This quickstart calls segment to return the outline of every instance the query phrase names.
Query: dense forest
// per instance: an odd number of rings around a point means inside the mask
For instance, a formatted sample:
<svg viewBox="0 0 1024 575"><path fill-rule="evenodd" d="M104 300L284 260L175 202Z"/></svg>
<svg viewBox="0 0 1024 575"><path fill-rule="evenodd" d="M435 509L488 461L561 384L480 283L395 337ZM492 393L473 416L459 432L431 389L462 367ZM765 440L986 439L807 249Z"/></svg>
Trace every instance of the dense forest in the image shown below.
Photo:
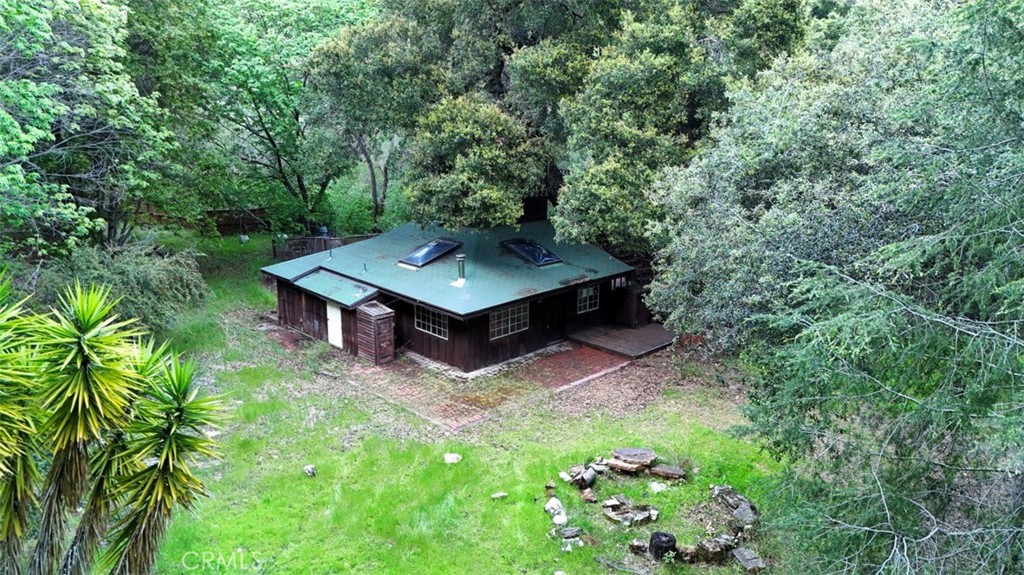
<svg viewBox="0 0 1024 575"><path fill-rule="evenodd" d="M1024 42L1023 0L0 0L0 253L18 291L37 294L28 306L53 306L71 280L112 285L122 311L157 331L206 292L192 252L166 250L154 238L154 230L185 227L214 234L211 212L261 213L272 234L310 234L323 226L340 235L365 233L412 221L456 228L516 224L527 198L546 198L559 239L594 243L654 262L646 303L678 333L700 334L708 352L740 358L752 381L746 432L788 466L776 493L785 501L767 529L788 551L782 568L793 573L1018 573L1024 570ZM0 460L0 505L9 500L16 480ZM16 536L4 521L0 543ZM11 395L0 380L0 402Z"/></svg>

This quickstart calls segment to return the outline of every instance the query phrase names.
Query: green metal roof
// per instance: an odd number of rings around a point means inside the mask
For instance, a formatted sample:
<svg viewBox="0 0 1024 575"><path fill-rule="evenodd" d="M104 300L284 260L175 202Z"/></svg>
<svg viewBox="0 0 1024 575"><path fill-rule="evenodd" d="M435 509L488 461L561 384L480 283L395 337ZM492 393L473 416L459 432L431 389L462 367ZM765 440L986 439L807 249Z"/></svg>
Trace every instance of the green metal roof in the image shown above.
<svg viewBox="0 0 1024 575"><path fill-rule="evenodd" d="M357 304L378 294L379 290L367 285L356 282L335 273L322 269L318 269L313 272L303 276L293 282L296 286L312 293L350 308Z"/></svg>
<svg viewBox="0 0 1024 575"><path fill-rule="evenodd" d="M589 244L555 243L553 226L548 222L531 222L515 227L501 227L488 230L465 230L455 233L435 228L423 228L409 223L375 237L346 246L265 267L264 272L293 282L311 271L325 270L380 289L463 317L512 302L570 286L624 274L633 269L598 248ZM463 243L458 249L418 269L398 266L398 260L417 247L436 238L450 238ZM562 259L562 263L538 267L524 261L500 245L501 241L514 238L531 239L549 249ZM460 288L453 284L458 277L455 254L465 254L466 281ZM323 281L345 281L326 277Z"/></svg>

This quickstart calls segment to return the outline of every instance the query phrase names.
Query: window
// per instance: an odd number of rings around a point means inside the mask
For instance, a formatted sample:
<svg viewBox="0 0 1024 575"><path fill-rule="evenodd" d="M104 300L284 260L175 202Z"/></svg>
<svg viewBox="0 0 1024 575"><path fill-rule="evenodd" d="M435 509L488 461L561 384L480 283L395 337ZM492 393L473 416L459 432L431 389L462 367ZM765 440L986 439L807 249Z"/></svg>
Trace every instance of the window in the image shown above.
<svg viewBox="0 0 1024 575"><path fill-rule="evenodd" d="M629 280L625 277L618 278L612 279L611 286L612 289L625 289L629 287Z"/></svg>
<svg viewBox="0 0 1024 575"><path fill-rule="evenodd" d="M524 304L513 305L490 313L490 339L493 340L529 329L529 303L522 303Z"/></svg>
<svg viewBox="0 0 1024 575"><path fill-rule="evenodd" d="M516 238L501 242L501 244L513 252L523 260L539 267L562 262L561 258L543 246L532 240L521 238Z"/></svg>
<svg viewBox="0 0 1024 575"><path fill-rule="evenodd" d="M412 252L399 260L400 263L417 268L424 266L452 251L459 247L461 243L454 240L442 238L438 238L418 247Z"/></svg>
<svg viewBox="0 0 1024 575"><path fill-rule="evenodd" d="M577 308L577 313L580 314L595 310L599 307L599 286L593 285L593 286L585 287L578 289Z"/></svg>
<svg viewBox="0 0 1024 575"><path fill-rule="evenodd" d="M442 313L434 311L428 308L420 306L416 306L415 311L415 327L419 330L428 333L445 340L448 340L448 316Z"/></svg>

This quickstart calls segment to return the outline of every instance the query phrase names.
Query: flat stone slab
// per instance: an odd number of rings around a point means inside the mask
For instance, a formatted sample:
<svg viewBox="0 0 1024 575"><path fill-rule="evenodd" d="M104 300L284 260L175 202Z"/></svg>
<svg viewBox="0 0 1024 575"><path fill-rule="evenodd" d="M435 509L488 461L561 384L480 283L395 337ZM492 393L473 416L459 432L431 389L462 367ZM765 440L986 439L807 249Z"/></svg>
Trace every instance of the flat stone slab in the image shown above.
<svg viewBox="0 0 1024 575"><path fill-rule="evenodd" d="M663 464L659 464L649 468L650 474L660 477L674 480L685 479L686 475L686 471L681 468Z"/></svg>
<svg viewBox="0 0 1024 575"><path fill-rule="evenodd" d="M614 458L624 462L644 466L652 466L657 459L657 456L653 450L645 448L618 448L613 451Z"/></svg>
<svg viewBox="0 0 1024 575"><path fill-rule="evenodd" d="M755 551L745 548L737 548L732 551L733 557L743 566L747 573L758 573L766 569L766 564Z"/></svg>
<svg viewBox="0 0 1024 575"><path fill-rule="evenodd" d="M606 465L613 470L622 473L636 473L643 469L643 465L636 463L632 463L616 459L606 460Z"/></svg>

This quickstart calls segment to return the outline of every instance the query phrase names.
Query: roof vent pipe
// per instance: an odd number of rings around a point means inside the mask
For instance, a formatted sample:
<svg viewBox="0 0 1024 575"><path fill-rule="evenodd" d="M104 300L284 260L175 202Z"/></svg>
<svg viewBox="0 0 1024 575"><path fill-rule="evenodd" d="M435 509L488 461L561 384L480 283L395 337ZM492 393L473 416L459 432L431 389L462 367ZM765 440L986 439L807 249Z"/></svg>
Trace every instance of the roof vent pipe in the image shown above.
<svg viewBox="0 0 1024 575"><path fill-rule="evenodd" d="M458 280L465 280L465 254L458 254L455 256L458 266Z"/></svg>

